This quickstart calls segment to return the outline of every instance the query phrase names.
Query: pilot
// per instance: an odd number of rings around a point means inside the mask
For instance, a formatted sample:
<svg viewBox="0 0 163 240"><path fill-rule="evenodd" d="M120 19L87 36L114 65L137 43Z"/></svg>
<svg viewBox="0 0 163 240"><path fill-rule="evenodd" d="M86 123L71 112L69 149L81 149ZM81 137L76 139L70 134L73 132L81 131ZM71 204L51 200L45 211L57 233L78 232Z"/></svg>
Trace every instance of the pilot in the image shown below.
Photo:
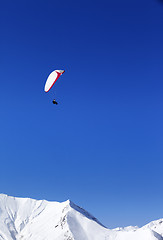
<svg viewBox="0 0 163 240"><path fill-rule="evenodd" d="M55 103L57 105L58 104L55 99L52 101L54 105Z"/></svg>

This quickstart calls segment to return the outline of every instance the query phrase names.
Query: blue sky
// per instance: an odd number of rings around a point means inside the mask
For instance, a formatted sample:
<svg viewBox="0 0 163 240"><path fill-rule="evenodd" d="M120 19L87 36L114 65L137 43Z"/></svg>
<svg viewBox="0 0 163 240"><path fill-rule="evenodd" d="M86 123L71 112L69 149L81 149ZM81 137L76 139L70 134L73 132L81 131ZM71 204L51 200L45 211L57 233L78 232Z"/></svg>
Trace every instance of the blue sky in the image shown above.
<svg viewBox="0 0 163 240"><path fill-rule="evenodd" d="M105 225L111 228L119 226L136 225L140 226L153 220L163 217L162 201L163 197L163 176L162 172L163 166L163 46L163 4L158 0L142 0L92 1L88 0L76 1L26 0L22 1L8 1L1 3L0 18L1 39L0 76L1 81L0 94L1 113L0 156L1 163L0 186L0 192L15 196L60 201L69 199L89 211ZM55 69L65 69L65 72L48 94L43 91L45 82L48 74ZM52 104L53 97L60 103L56 106Z"/></svg>

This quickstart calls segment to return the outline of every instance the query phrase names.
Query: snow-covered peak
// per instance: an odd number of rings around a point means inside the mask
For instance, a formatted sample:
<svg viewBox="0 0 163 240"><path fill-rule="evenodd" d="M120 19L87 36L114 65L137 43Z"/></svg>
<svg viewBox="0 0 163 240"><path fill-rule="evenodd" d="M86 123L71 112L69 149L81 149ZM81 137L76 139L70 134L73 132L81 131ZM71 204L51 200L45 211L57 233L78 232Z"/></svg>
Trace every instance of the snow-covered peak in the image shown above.
<svg viewBox="0 0 163 240"><path fill-rule="evenodd" d="M74 204L72 201L68 200L64 202L51 202L44 200L36 200L28 198L20 198L10 197L4 194L0 194L0 240L163 240L163 219L158 220L150 223L141 228L131 226L124 228L108 229L101 224L96 218L82 208Z"/></svg>
<svg viewBox="0 0 163 240"><path fill-rule="evenodd" d="M163 217L162 219L156 220L151 222L143 227L142 229L151 229L153 231L159 233L163 238Z"/></svg>
<svg viewBox="0 0 163 240"><path fill-rule="evenodd" d="M135 231L139 229L139 227L137 226L129 226L125 227L118 227L113 230L120 231L131 231L129 232L134 231Z"/></svg>
<svg viewBox="0 0 163 240"><path fill-rule="evenodd" d="M72 202L71 200L68 200L69 204L69 206L83 215L87 218L96 222L102 226L104 227L104 225L97 220L99 219L96 218L91 214L87 211L81 207L80 207Z"/></svg>

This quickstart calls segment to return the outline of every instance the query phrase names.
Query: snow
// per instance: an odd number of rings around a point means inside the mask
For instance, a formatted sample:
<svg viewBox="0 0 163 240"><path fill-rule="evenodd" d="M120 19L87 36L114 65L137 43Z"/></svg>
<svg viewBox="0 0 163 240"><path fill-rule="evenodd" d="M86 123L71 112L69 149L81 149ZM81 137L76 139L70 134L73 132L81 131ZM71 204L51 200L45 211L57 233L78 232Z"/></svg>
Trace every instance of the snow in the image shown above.
<svg viewBox="0 0 163 240"><path fill-rule="evenodd" d="M141 228L131 226L124 228L109 229L105 227L94 217L92 215L69 200L61 203L57 202L50 202L43 200L36 200L28 198L19 198L11 197L0 193L0 240L163 240L163 219L158 220L150 223Z"/></svg>

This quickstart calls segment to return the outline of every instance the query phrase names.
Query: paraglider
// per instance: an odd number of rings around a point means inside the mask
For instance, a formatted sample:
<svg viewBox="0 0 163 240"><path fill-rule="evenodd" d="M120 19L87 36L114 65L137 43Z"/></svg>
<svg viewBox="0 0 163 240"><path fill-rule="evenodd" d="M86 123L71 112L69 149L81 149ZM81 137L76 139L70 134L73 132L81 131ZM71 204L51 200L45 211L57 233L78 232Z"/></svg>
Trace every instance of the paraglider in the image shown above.
<svg viewBox="0 0 163 240"><path fill-rule="evenodd" d="M46 82L45 84L44 91L47 92L51 89L60 76L66 71L62 70L54 70L48 77ZM55 99L52 101L52 103L57 105L58 104Z"/></svg>

